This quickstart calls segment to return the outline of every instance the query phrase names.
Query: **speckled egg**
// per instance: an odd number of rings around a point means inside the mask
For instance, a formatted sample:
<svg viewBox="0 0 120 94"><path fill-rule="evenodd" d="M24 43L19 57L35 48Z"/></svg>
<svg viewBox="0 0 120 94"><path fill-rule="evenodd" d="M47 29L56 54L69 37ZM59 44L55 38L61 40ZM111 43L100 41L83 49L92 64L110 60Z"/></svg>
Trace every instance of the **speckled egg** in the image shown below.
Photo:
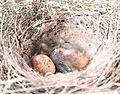
<svg viewBox="0 0 120 94"><path fill-rule="evenodd" d="M38 74L44 75L49 72L54 73L55 73L55 66L51 59L46 55L41 54L39 55L33 56L32 59L32 64L34 69L38 72L40 73Z"/></svg>

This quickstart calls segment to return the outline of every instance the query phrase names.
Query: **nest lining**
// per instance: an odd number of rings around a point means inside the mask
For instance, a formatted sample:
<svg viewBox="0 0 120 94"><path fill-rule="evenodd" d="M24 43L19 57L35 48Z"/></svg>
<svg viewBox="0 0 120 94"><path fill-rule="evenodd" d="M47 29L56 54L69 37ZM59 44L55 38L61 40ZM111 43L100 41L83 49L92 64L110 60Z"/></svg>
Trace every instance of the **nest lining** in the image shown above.
<svg viewBox="0 0 120 94"><path fill-rule="evenodd" d="M45 4L41 3L34 2L31 8L25 7L18 12L9 22L5 23L2 37L0 50L1 54L0 59L1 57L1 85L2 89L1 92L6 93L24 93L29 92L33 93L38 93L42 92L43 93L47 92L52 93L68 93L68 94L81 92L85 93L94 92L99 92L102 88L103 92L110 90L109 89L119 90L120 74L119 76L120 68L119 62L120 60L119 34L119 31L117 26L115 25L119 24L119 18L110 18L115 16L116 11L114 11L111 15L111 11L104 14L98 14L95 11L92 15L90 10L86 12L86 6L84 6L78 11L74 6L69 8L75 13L71 13L67 11L57 11L53 13L52 7ZM75 43L74 39L78 40L80 44L79 45L83 47L90 56L91 60L89 65L84 69L79 72L77 71L65 74L57 73L59 74L48 74L44 77L41 76L32 69L30 63L30 59L35 53L38 49L41 43L45 41L49 45L55 42L61 38L65 37L65 40L69 40L70 43ZM73 39L64 35L65 32L70 36L68 32L73 32L73 31L77 33L80 32L80 36L76 35L72 36ZM48 33L48 40L41 40L41 35L45 32L46 36ZM52 34L58 33L53 40L51 38ZM63 32L61 36L59 36L59 32ZM51 42L52 43L48 42L49 38L51 39ZM94 87L96 90L90 88ZM118 8L114 7L115 10ZM78 43L76 41L76 46ZM48 9L49 6L49 11Z"/></svg>

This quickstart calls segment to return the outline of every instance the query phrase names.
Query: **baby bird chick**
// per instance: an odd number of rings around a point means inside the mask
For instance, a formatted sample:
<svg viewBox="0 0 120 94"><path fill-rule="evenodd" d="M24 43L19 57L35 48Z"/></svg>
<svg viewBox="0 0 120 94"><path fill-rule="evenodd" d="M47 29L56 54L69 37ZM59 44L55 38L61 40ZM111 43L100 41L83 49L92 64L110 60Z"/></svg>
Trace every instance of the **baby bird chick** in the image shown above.
<svg viewBox="0 0 120 94"><path fill-rule="evenodd" d="M89 57L87 55L83 55L79 50L71 49L57 48L58 49L54 49L50 56L54 63L55 63L56 67L58 70L59 71L65 73L70 71L79 70L85 67L86 67L89 62Z"/></svg>

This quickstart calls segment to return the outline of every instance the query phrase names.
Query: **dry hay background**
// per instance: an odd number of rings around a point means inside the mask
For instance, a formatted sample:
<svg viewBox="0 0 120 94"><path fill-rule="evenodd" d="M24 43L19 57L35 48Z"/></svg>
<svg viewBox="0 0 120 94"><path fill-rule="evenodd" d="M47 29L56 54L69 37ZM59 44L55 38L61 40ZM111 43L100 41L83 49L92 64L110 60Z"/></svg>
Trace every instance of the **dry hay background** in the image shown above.
<svg viewBox="0 0 120 94"><path fill-rule="evenodd" d="M78 93L87 94L94 94L98 93L103 94L103 93L108 94L119 94L120 92L120 33L120 10L119 6L115 5L117 3L103 2L97 4L96 1L88 2L84 1L75 2L69 1L69 3L59 3L51 1L47 2L35 1L32 5L19 7L13 6L19 9L16 10L18 11L9 9L15 13L14 15L10 17L6 20L5 16L2 18L7 21L2 20L1 24L0 45L0 94L31 94L48 93L53 94L51 93L58 94L80 94ZM44 31L50 37L53 33L60 32L71 32L80 32L81 34L76 39L76 41L79 40L80 46L81 44L90 56L91 60L89 65L84 69L79 72L76 71L65 74L58 73L56 74L49 74L44 77L35 72L30 66L30 61L31 57L35 52L39 46L41 39L41 35ZM2 5L4 6L4 2ZM55 40L50 40L53 41Z"/></svg>

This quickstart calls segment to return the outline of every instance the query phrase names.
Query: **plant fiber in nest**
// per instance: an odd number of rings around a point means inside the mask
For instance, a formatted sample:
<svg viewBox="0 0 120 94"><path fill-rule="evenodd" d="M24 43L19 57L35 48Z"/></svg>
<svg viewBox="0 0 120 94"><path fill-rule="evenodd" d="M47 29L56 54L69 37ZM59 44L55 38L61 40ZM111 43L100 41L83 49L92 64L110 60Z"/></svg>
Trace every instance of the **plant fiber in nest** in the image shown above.
<svg viewBox="0 0 120 94"><path fill-rule="evenodd" d="M32 5L23 7L12 17L6 22L3 25L1 29L0 50L0 86L1 88L0 93L3 94L13 93L22 94L44 93L65 94L77 94L81 92L84 94L95 93L117 94L120 90L120 48L120 27L119 29L120 22L119 11L119 7L111 5L112 4L102 3L99 11L95 11L95 7L93 4L82 2L77 3L72 1L68 8L65 8L66 4L62 6L57 3L53 5L51 2L47 3L36 1ZM64 74L60 73L42 76L37 73L31 66L30 61L31 63L31 58L39 49L40 44L43 42L49 44L50 49L58 44L61 44L63 40L69 42L79 48L79 47L83 48L90 57L90 62L88 66L80 71L76 71ZM108 7L102 7L106 5Z"/></svg>

